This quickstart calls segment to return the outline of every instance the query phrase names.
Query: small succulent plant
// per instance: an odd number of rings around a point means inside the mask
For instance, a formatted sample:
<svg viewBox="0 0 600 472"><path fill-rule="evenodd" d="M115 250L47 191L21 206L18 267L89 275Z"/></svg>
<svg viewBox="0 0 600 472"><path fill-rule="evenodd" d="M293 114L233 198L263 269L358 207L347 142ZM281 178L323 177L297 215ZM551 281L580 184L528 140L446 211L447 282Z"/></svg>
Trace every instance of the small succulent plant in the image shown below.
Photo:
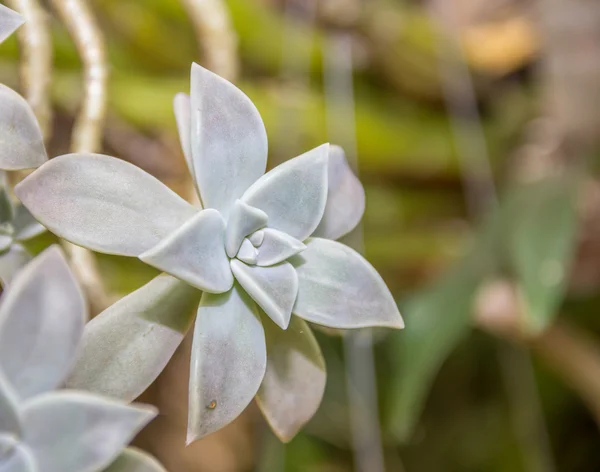
<svg viewBox="0 0 600 472"><path fill-rule="evenodd" d="M141 428L155 416L154 408L143 406L130 406L118 401L79 391L56 390L62 383L72 365L84 329L86 306L78 286L60 250L55 245L45 251L22 269L2 296L0 306L0 471L5 472L82 472L133 470L144 472L159 472L164 470L156 461L137 451L128 451L117 459L126 445ZM123 463L133 466L123 469Z"/></svg>
<svg viewBox="0 0 600 472"><path fill-rule="evenodd" d="M96 251L135 257L165 272L94 319L86 330L83 353L67 384L133 400L158 376L192 322L187 313L202 292L195 325L190 374L188 442L216 431L235 419L256 395L263 413L280 438L288 441L314 413L321 400L325 382L325 366L317 344L306 321L341 329L380 326L400 328L404 325L395 302L381 277L361 255L335 240L354 228L362 216L365 201L362 186L352 173L339 146L322 145L265 173L267 157L267 137L262 119L250 99L234 85L198 65L192 65L191 98L180 93L174 101L181 143L204 209L190 205L149 174L122 160L98 154L70 154L48 161L15 188L16 195L40 222L64 239Z"/></svg>

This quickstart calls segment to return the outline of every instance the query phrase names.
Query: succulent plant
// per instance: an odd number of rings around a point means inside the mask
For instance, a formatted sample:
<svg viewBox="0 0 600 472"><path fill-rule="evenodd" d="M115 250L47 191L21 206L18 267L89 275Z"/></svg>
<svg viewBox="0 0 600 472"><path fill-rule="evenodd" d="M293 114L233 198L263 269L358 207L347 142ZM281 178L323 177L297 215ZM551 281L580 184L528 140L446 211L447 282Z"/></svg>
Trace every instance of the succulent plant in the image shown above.
<svg viewBox="0 0 600 472"><path fill-rule="evenodd" d="M2 296L0 306L0 471L6 472L91 472L105 469L119 471L119 464L128 461L137 467L126 469L144 472L156 472L165 471L153 459L134 451L128 452L114 462L135 433L155 416L155 409L145 406L129 406L119 401L84 392L58 389L72 366L79 345L85 322L86 307L80 290L60 250L55 246L45 251L22 269Z"/></svg>
<svg viewBox="0 0 600 472"><path fill-rule="evenodd" d="M89 389L129 400L140 394L161 372L193 320L190 314L201 296L195 324L190 374L188 442L218 430L235 419L254 397L277 435L288 441L316 411L325 386L325 366L317 344L306 321L342 329L376 326L402 328L403 322L394 299L376 270L356 251L334 240L355 228L365 208L362 185L351 172L340 147L324 144L265 173L267 157L267 136L260 114L246 94L227 81L194 63L192 70L191 98L180 93L174 102L181 143L204 209L191 206L155 178L125 161L98 154L70 154L50 160L18 185L14 192L41 223L64 239L99 252L136 257L166 273L120 301L95 318L86 329L83 352L67 385Z"/></svg>

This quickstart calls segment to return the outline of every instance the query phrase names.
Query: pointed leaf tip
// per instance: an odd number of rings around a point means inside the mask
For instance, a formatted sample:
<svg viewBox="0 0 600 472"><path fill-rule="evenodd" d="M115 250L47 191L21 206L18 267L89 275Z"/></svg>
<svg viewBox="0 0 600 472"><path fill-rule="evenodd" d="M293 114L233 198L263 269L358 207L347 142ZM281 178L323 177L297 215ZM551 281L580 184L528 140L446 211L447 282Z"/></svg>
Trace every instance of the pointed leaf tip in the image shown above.
<svg viewBox="0 0 600 472"><path fill-rule="evenodd" d="M378 326L401 329L405 326L395 300L380 275L361 255L352 249L338 242L319 238L310 238L305 242L307 249L290 260L296 268L299 282L298 297L292 312L308 321L334 328L347 329Z"/></svg>

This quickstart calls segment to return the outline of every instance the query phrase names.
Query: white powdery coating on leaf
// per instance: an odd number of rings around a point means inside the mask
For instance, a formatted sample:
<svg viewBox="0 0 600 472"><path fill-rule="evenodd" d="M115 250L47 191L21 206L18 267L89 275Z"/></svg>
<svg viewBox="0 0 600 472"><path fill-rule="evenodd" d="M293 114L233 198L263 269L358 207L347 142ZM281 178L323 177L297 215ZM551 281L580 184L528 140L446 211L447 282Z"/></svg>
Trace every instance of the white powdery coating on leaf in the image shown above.
<svg viewBox="0 0 600 472"><path fill-rule="evenodd" d="M222 293L227 291L232 287L234 280L232 275L224 245L225 231L225 222L219 212L213 209L206 209L201 211L151 249L139 256L141 260L153 266L185 281L201 290L213 293Z"/></svg>
<svg viewBox="0 0 600 472"><path fill-rule="evenodd" d="M190 371L189 400L188 443L201 438L224 427L240 415L256 394L263 378L266 366L266 350L264 332L256 305L238 285L234 284L232 290L223 294L203 294L196 321L193 341Z"/></svg>
<svg viewBox="0 0 600 472"><path fill-rule="evenodd" d="M268 227L281 231L301 241L311 235L317 227L322 218L327 200L327 188L328 144L324 144L302 155L285 162L271 170L254 183L244 194L241 200L254 207L263 210L268 216Z"/></svg>
<svg viewBox="0 0 600 472"><path fill-rule="evenodd" d="M97 154L69 154L52 159L16 186L15 193L36 219L57 235L71 242L99 252L129 256L138 256L151 248L197 213L196 209L155 178L137 167L120 159Z"/></svg>
<svg viewBox="0 0 600 472"><path fill-rule="evenodd" d="M233 259L230 264L236 279L244 289L252 298L281 329L286 329L289 323L292 310L298 291L298 278L293 266L287 262L268 267L252 266L247 265L240 261Z"/></svg>
<svg viewBox="0 0 600 472"><path fill-rule="evenodd" d="M234 202L265 172L268 148L266 131L258 110L247 96L231 83L197 64L193 64L191 75L191 143L196 183L201 193L201 198L205 208L214 208L220 211L226 220Z"/></svg>
<svg viewBox="0 0 600 472"><path fill-rule="evenodd" d="M185 333L193 320L200 293L185 283L166 274L161 274L144 286L120 300L89 322L86 327L82 341L82 350L67 382L67 387L86 390L131 402L144 391L160 374L183 339Z"/></svg>
<svg viewBox="0 0 600 472"><path fill-rule="evenodd" d="M312 238L306 241L307 249L291 260L297 271L299 282L298 298L292 312L308 321L330 327L346 329L375 326L402 328L404 324L395 301L384 281L374 268L356 251L338 242L317 238Z"/></svg>

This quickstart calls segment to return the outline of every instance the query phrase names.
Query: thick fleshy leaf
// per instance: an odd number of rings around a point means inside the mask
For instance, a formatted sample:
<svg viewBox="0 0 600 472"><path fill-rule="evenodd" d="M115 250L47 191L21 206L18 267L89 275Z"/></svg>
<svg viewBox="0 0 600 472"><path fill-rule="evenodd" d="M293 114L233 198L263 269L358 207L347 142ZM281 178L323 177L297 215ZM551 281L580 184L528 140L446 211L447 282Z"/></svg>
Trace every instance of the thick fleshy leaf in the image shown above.
<svg viewBox="0 0 600 472"><path fill-rule="evenodd" d="M97 154L69 154L52 159L15 187L15 193L36 219L53 232L64 239L99 252L129 256L137 256L153 247L195 214L197 210L154 177L137 167L120 159Z"/></svg>
<svg viewBox="0 0 600 472"><path fill-rule="evenodd" d="M23 440L31 450L37 463L43 465L43 472L90 471L99 470L109 465L138 432L143 427L157 414L153 407L138 405L129 405L82 392L63 391L56 393L47 393L29 400L21 409L23 432Z"/></svg>
<svg viewBox="0 0 600 472"><path fill-rule="evenodd" d="M224 248L225 222L219 212L213 209L207 209L201 211L151 249L139 256L141 260L182 280L204 291L212 293L222 293L228 291L233 283L233 277L229 264L229 260Z"/></svg>
<svg viewBox="0 0 600 472"><path fill-rule="evenodd" d="M256 247L259 247L262 243L264 241L264 237L265 235L263 230L260 230L255 232L251 235L248 238L252 244Z"/></svg>
<svg viewBox="0 0 600 472"><path fill-rule="evenodd" d="M10 287L3 296L0 308L0 366L19 397L24 399L55 388L61 383L72 365L73 359L81 338L86 318L86 305L80 290L61 251L57 246L53 246L42 253L18 273Z"/></svg>
<svg viewBox="0 0 600 472"><path fill-rule="evenodd" d="M238 252L236 257L244 263L252 265L256 264L257 260L258 251L254 246L248 239L244 239L239 251Z"/></svg>
<svg viewBox="0 0 600 472"><path fill-rule="evenodd" d="M313 236L329 239L337 239L348 233L358 225L364 213L365 207L365 194L363 186L348 164L343 150L340 146L332 145L329 150L328 181L328 197L323 217Z"/></svg>
<svg viewBox="0 0 600 472"><path fill-rule="evenodd" d="M264 233L262 244L259 246L256 264L260 266L268 266L276 264L285 260L294 255L303 251L306 247L303 243L285 233L267 227L263 232Z"/></svg>
<svg viewBox="0 0 600 472"><path fill-rule="evenodd" d="M116 461L111 464L111 466L106 469L105 472L167 472L161 464L154 458L145 452L136 448L132 448L130 447L120 454Z"/></svg>
<svg viewBox="0 0 600 472"><path fill-rule="evenodd" d="M395 300L379 274L362 256L352 249L338 242L319 238L312 238L306 241L307 249L290 260L296 268L299 281L298 296L293 310L295 314L311 322L331 327L344 329L377 326L400 328L404 325Z"/></svg>
<svg viewBox="0 0 600 472"><path fill-rule="evenodd" d="M268 148L266 131L258 110L247 96L231 83L197 64L193 64L191 75L191 141L196 181L201 193L201 197L205 208L214 208L220 211L226 219L234 202L265 172Z"/></svg>
<svg viewBox="0 0 600 472"><path fill-rule="evenodd" d="M320 348L308 324L294 315L287 330L281 330L269 320L263 320L267 345L267 368L264 379L256 398L259 406L274 432L283 442L289 442L306 422L312 418L321 403L326 383L326 367Z"/></svg>
<svg viewBox="0 0 600 472"><path fill-rule="evenodd" d="M189 395L188 443L214 432L233 421L246 407L255 395L264 376L266 365L266 352L264 332L256 304L242 289L238 284L234 284L231 291L217 295L204 293L198 311L195 327L192 350Z"/></svg>
<svg viewBox="0 0 600 472"><path fill-rule="evenodd" d="M17 170L38 167L47 161L47 157L40 128L32 109L24 98L10 88L0 84L0 102L2 106L2 112L0 116L0 169L9 170Z"/></svg>
<svg viewBox="0 0 600 472"><path fill-rule="evenodd" d="M20 26L24 23L24 18L18 13L0 4L0 44L9 36Z"/></svg>
<svg viewBox="0 0 600 472"><path fill-rule="evenodd" d="M17 406L18 399L12 387L9 383L2 371L0 371L0 434L8 433L17 436L20 434L20 427ZM2 455L0 451L0 456Z"/></svg>
<svg viewBox="0 0 600 472"><path fill-rule="evenodd" d="M19 244L13 244L10 247L8 251L0 254L0 280L4 287L8 286L12 281L15 276L33 257Z"/></svg>
<svg viewBox="0 0 600 472"><path fill-rule="evenodd" d="M285 162L271 170L252 185L243 195L242 201L265 212L269 217L268 227L284 232L298 240L303 241L314 232L322 218L327 200L327 190L328 144L324 144L302 155Z"/></svg>
<svg viewBox="0 0 600 472"><path fill-rule="evenodd" d="M37 221L25 206L20 204L15 206L15 211L13 223L15 233L13 238L18 241L25 241L33 238L41 234L46 231L45 227Z"/></svg>
<svg viewBox="0 0 600 472"><path fill-rule="evenodd" d="M0 472L42 472L42 470L38 467L32 454L26 446L18 441L15 437L0 434Z"/></svg>
<svg viewBox="0 0 600 472"><path fill-rule="evenodd" d="M191 147L191 125L190 102L190 98L187 94L179 93L174 98L173 105L181 146L190 173L194 178L194 172Z"/></svg>
<svg viewBox="0 0 600 472"><path fill-rule="evenodd" d="M183 339L194 318L197 305L200 299L200 292L187 284L167 274L161 274L147 284L123 298L89 322L84 331L81 352L67 382L69 388L87 390L127 401L131 401L141 394L158 376L164 368Z"/></svg>
<svg viewBox="0 0 600 472"><path fill-rule="evenodd" d="M267 214L260 210L250 206L240 200L236 200L231 209L227 226L225 244L226 250L229 257L235 257L244 238L267 224L268 218Z"/></svg>
<svg viewBox="0 0 600 472"><path fill-rule="evenodd" d="M238 260L233 259L231 263L231 268L236 279L244 289L275 323L283 329L287 328L298 291L298 278L293 266L287 262L269 267L249 266Z"/></svg>

